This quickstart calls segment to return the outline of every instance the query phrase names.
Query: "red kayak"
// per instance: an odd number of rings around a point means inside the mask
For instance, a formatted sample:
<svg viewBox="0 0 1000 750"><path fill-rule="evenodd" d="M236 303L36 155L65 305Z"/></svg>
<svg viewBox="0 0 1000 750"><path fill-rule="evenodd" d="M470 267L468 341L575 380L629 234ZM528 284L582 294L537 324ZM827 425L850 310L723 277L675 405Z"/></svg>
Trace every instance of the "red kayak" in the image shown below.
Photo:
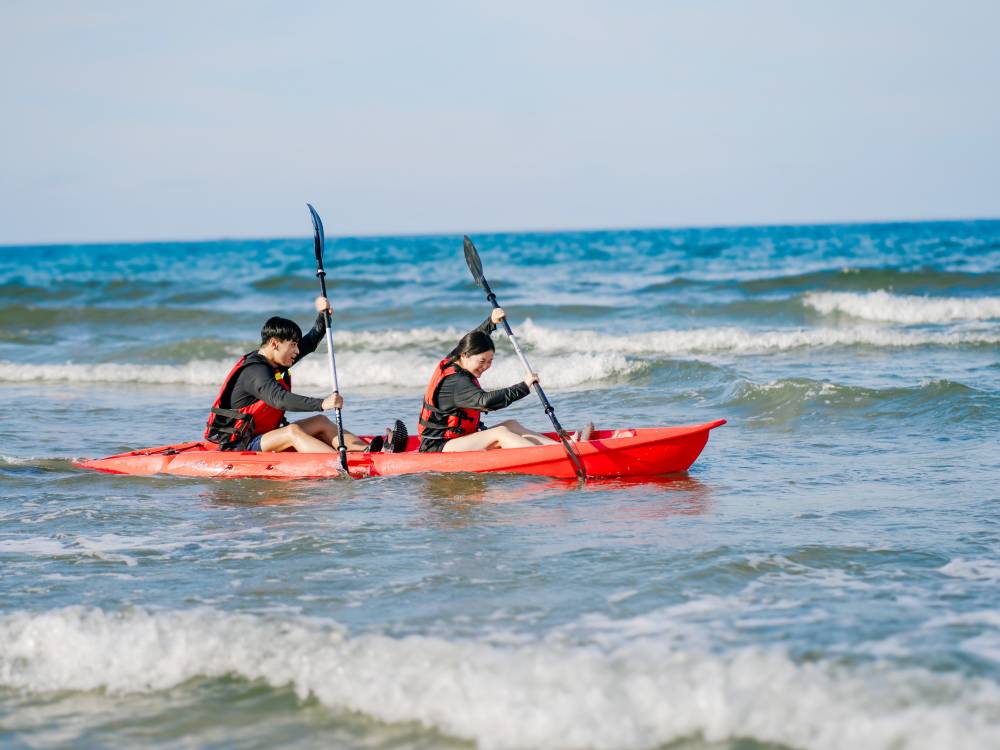
<svg viewBox="0 0 1000 750"><path fill-rule="evenodd" d="M219 451L214 443L189 442L140 450L99 459L77 461L76 466L106 473L136 475L166 474L195 477L296 479L334 477L342 473L338 454L283 452L279 453ZM650 476L686 471L697 458L707 442L710 430L724 424L725 420L691 426L624 429L595 431L589 440L575 445L588 477ZM528 474L559 478L575 478L574 468L561 444L523 448L447 453L418 453L419 438L411 437L406 451L401 453L348 452L349 471L353 477L386 476L418 473L497 472Z"/></svg>

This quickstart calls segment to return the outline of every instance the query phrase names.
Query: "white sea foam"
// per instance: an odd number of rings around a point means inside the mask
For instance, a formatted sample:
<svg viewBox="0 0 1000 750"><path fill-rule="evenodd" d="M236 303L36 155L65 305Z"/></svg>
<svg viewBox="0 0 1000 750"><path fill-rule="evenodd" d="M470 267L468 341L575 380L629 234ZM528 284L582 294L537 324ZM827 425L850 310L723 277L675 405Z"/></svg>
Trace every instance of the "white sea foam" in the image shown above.
<svg viewBox="0 0 1000 750"><path fill-rule="evenodd" d="M197 360L181 365L146 365L123 363L79 364L68 363L60 364L25 364L9 362L0 362L0 382L29 383L50 382L169 384L218 385L233 362Z"/></svg>
<svg viewBox="0 0 1000 750"><path fill-rule="evenodd" d="M335 332L335 350L355 348L366 349L373 349L390 352L397 349L416 346L430 347L441 351L442 355L451 349L467 331L452 327L438 329L427 327L408 329L391 329L375 331L356 331L348 330Z"/></svg>
<svg viewBox="0 0 1000 750"><path fill-rule="evenodd" d="M23 557L40 557L44 558L59 557L94 558L110 562L119 562L131 567L139 564L134 554L162 554L183 547L190 539L166 542L147 536L128 537L110 533L93 536L81 536L65 535L57 539L50 537L27 537L15 539L0 540L0 552L13 553Z"/></svg>
<svg viewBox="0 0 1000 750"><path fill-rule="evenodd" d="M28 538L0 540L0 552L9 553L15 553L19 555L40 556L55 556L64 553L66 547L59 540L48 537L34 537Z"/></svg>
<svg viewBox="0 0 1000 750"><path fill-rule="evenodd" d="M956 625L965 625L986 626L1000 631L1000 610L991 609L957 613L947 613L928 621L927 627L934 627Z"/></svg>
<svg viewBox="0 0 1000 750"><path fill-rule="evenodd" d="M0 464L13 465L30 465L45 461L59 460L59 457L51 456L17 456L0 454Z"/></svg>
<svg viewBox="0 0 1000 750"><path fill-rule="evenodd" d="M942 573L952 577L983 581L1000 582L1000 562L990 559L981 559L967 560L960 558L956 558L939 569Z"/></svg>
<svg viewBox="0 0 1000 750"><path fill-rule="evenodd" d="M608 334L585 330L562 330L538 326L529 320L521 327L522 339L536 350L552 353L568 351L611 352L633 355L655 354L730 353L738 354L775 352L802 349L859 346L891 348L927 346L950 346L1000 344L1000 331L905 331L872 326L861 326L849 328L804 328L757 331L734 327L717 327L677 330L665 330L623 335Z"/></svg>
<svg viewBox="0 0 1000 750"><path fill-rule="evenodd" d="M1000 688L995 682L881 664L848 667L827 662L797 662L780 650L745 649L723 654L679 650L653 638L635 640L609 650L554 640L512 646L426 637L351 636L335 623L270 616L232 614L210 609L163 612L133 610L117 613L74 607L40 613L20 611L0 616L0 686L33 692L102 690L122 694L172 689L192 678L231 675L276 686L291 685L302 699L311 696L332 709L356 711L383 722L416 722L488 748L651 748L700 734L708 743L740 738L819 750L838 748L967 749L997 746L1000 736Z"/></svg>
<svg viewBox="0 0 1000 750"><path fill-rule="evenodd" d="M791 328L760 331L729 326L688 329L667 329L636 333L617 333L545 327L528 319L518 325L518 337L533 361L536 354L583 353L614 353L623 355L710 353L761 353L806 348L822 348L844 346L911 347L931 345L949 346L1000 344L1000 331L992 327L984 330L910 331L867 325L831 328ZM351 332L340 335L344 344L357 349L375 351L394 359L406 347L443 352L457 342L459 330L421 328L405 331L394 330ZM498 362L511 355L506 349L503 336L496 335L500 350Z"/></svg>
<svg viewBox="0 0 1000 750"><path fill-rule="evenodd" d="M987 609L957 613L946 613L932 619L924 624L924 628L928 630L938 629L945 631L942 636L958 644L961 649L980 659L992 661L1000 666L1000 610ZM971 631L975 634L966 638Z"/></svg>
<svg viewBox="0 0 1000 750"><path fill-rule="evenodd" d="M910 324L928 324L960 321L1000 319L1000 297L959 298L955 297L926 297L910 295L896 295L883 290L864 293L842 292L809 292L803 298L803 304L823 314L841 313L864 320Z"/></svg>
<svg viewBox="0 0 1000 750"><path fill-rule="evenodd" d="M0 382L43 382L177 384L218 387L233 364L231 360L199 360L180 365L154 365L119 363L106 363L93 365L73 364L23 364L0 361ZM352 351L337 355L338 375L341 387L352 388L375 386L420 389L425 386L435 365L441 358L412 352L377 353ZM540 356L532 358L532 365L545 384L556 388L571 387L625 375L643 367L642 363L628 360L624 354L608 352L574 353L567 356ZM329 388L329 370L325 357L313 356L293 368L292 373L297 390L302 386L324 391ZM482 379L483 387L494 388L509 385L522 379L524 372L518 360L512 356L501 359Z"/></svg>

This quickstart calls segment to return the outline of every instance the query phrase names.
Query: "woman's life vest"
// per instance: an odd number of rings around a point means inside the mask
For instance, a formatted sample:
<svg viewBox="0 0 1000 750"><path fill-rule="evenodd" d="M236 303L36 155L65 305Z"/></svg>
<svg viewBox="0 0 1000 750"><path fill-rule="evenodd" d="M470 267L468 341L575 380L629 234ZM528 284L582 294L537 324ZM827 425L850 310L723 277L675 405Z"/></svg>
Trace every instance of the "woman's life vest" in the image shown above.
<svg viewBox="0 0 1000 750"><path fill-rule="evenodd" d="M461 368L450 358L445 358L436 366L424 396L424 400L418 424L418 434L422 440L447 440L474 433L478 430L480 422L480 412L474 409L456 408L450 411L440 410L437 403L438 390L443 379L459 372ZM478 388L480 382L475 378L471 378Z"/></svg>
<svg viewBox="0 0 1000 750"><path fill-rule="evenodd" d="M204 436L209 441L220 444L222 448L238 449L245 440L278 428L284 421L284 411L271 406L262 400L258 400L249 405L238 410L230 409L232 392L239 374L246 366L259 362L263 362L271 366L267 360L257 353L253 352L244 356L236 363L227 376L214 403L209 416ZM274 377L285 391L291 391L291 376L288 370L278 370Z"/></svg>

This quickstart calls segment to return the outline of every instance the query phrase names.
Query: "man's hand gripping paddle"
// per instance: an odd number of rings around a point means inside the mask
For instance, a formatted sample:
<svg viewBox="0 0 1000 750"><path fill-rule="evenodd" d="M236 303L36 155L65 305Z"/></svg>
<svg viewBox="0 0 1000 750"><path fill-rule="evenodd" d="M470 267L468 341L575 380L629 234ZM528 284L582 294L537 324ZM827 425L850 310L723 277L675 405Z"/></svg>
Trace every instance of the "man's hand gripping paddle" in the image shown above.
<svg viewBox="0 0 1000 750"><path fill-rule="evenodd" d="M586 472L565 431L556 417L554 409L548 400L540 384L536 382L533 387L541 402L575 469L577 476L582 481L586 479ZM483 274L482 264L477 250L469 237L464 236L464 252L468 266L477 285L484 289L488 300L494 309L499 307L496 297ZM533 372L506 318L500 321L517 355L528 374Z"/></svg>
<svg viewBox="0 0 1000 750"><path fill-rule="evenodd" d="M323 267L323 256L325 240L323 225L320 217L312 205L307 203L311 216L314 229L314 247L317 266L316 274L320 281L323 298L327 297L325 278L326 273ZM326 329L326 339L328 347L328 356L332 385L334 394L339 394L339 386L335 361L331 315L328 309L324 314ZM348 472L347 450L345 445L342 412L341 408L335 408L338 437L340 462L346 475Z"/></svg>

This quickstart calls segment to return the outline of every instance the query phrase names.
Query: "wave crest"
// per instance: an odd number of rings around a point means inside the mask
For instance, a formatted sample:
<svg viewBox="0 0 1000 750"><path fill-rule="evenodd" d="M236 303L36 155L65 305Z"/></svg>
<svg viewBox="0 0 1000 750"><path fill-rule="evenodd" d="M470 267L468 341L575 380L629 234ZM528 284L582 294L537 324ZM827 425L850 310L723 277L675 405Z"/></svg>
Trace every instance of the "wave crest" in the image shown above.
<svg viewBox="0 0 1000 750"><path fill-rule="evenodd" d="M0 382L28 383L51 382L163 384L220 387L234 360L214 360L196 360L178 365L164 364L102 363L98 364L23 364L0 361ZM368 387L418 389L425 387L432 371L440 358L411 352L393 352L349 351L337 354L339 381L342 387L355 388ZM627 376L646 367L643 363L631 360L619 353L601 352L532 357L532 364L544 384L557 388L572 387ZM325 393L330 384L329 370L324 355L310 357L292 369L295 390L312 389ZM525 375L520 364L514 357L504 357L480 379L486 389L504 387L520 381Z"/></svg>
<svg viewBox="0 0 1000 750"><path fill-rule="evenodd" d="M864 293L842 292L809 292L803 298L803 305L826 315L838 313L869 321L910 324L928 324L967 321L1000 319L1000 297L963 298L959 297L928 297L908 295L896 295L883 290Z"/></svg>
<svg viewBox="0 0 1000 750"><path fill-rule="evenodd" d="M33 693L103 689L115 695L171 689L195 677L235 676L276 686L292 685L300 698L313 697L329 708L356 711L385 722L416 722L489 748L648 748L699 735L710 743L739 738L810 748L972 748L989 746L1000 728L994 708L1000 700L1000 688L993 682L880 664L850 668L827 662L797 662L780 650L747 649L726 655L680 651L655 639L644 639L610 650L555 641L510 646L428 637L351 636L335 622L310 620L285 620L206 609L168 612L128 611L117 613L74 607L40 613L17 612L0 616L0 685Z"/></svg>
<svg viewBox="0 0 1000 750"><path fill-rule="evenodd" d="M801 349L861 346L891 348L903 348L927 346L975 346L1000 344L1000 332L995 329L954 331L911 331L872 326L858 326L847 328L797 328L758 330L733 326L658 330L639 333L608 333L586 329L553 328L539 325L529 318L518 325L518 337L529 355L572 353L590 354L607 353L626 355L722 353L765 353ZM402 348L433 348L443 354L455 344L464 332L458 329L413 328L408 330L346 331L336 333L337 356L342 349L373 350L393 353ZM498 350L507 348L504 337L496 336Z"/></svg>
<svg viewBox="0 0 1000 750"><path fill-rule="evenodd" d="M568 330L545 328L528 320L521 326L522 338L538 350L547 352L570 351L616 352L628 354L763 353L804 349L863 346L885 348L904 348L926 346L968 346L1000 344L1000 333L993 331L916 331L894 330L870 326L846 328L802 328L759 331L734 327L716 327L615 335L586 330Z"/></svg>

